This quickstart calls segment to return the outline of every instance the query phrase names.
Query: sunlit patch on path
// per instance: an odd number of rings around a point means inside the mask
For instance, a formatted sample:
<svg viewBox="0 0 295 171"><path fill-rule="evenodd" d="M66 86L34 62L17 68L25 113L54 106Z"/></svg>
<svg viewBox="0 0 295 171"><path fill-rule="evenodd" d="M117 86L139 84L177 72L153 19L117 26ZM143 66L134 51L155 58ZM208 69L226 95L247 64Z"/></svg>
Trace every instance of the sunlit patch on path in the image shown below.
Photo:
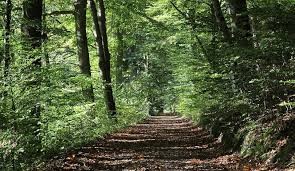
<svg viewBox="0 0 295 171"><path fill-rule="evenodd" d="M232 170L239 169L236 168L239 158L233 155L224 155L222 145L218 140L214 138L205 130L197 126L193 125L191 121L177 116L151 116L143 122L110 135L90 146L85 146L78 150L68 153L66 157L51 162L48 166L48 170L136 170L187 170L212 171Z"/></svg>

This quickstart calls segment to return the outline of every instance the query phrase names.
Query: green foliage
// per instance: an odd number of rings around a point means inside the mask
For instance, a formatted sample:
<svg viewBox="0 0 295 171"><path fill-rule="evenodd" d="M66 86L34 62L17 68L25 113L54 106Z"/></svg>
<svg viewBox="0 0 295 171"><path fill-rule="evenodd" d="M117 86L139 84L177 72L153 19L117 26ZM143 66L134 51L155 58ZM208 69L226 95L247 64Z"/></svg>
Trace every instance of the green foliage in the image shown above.
<svg viewBox="0 0 295 171"><path fill-rule="evenodd" d="M118 90L115 90L118 109L118 122L116 123L108 118L105 109L102 84L98 67L98 59L95 48L90 48L91 61L92 67L92 78L88 78L80 74L76 54L74 18L71 16L47 16L44 25L48 39L43 44L42 48L33 51L24 51L22 47L26 46L23 42L19 23L14 20L13 25L14 32L11 37L12 41L11 44L13 55L13 61L10 66L10 71L8 77L3 77L3 63L1 63L0 86L0 117L1 121L0 130L0 170L25 170L35 166L45 159L52 156L70 149L92 141L116 130L137 122L146 117L147 111L145 97L140 79L141 76L135 77ZM46 4L46 13L57 10L68 10L71 3L70 1L58 2L48 1ZM87 86L92 83L96 94L95 103L87 103L83 97L81 87ZM39 57L42 58L42 66L41 70L32 70L31 65L33 61ZM41 108L41 116L36 116L32 115L32 108L37 101ZM89 33L89 44L94 44L94 40ZM21 18L22 13L17 13L14 19ZM40 81L41 85L36 85L33 81L37 79ZM89 23L88 32L92 29L91 22ZM7 97L3 96L3 92L7 92ZM114 53L115 47L110 50ZM49 58L49 63L46 62L46 58ZM16 1L15 6L20 5ZM1 49L1 60L2 58L2 47ZM115 43L112 40L110 44ZM0 32L3 33L2 27ZM90 17L88 21L92 21Z"/></svg>
<svg viewBox="0 0 295 171"><path fill-rule="evenodd" d="M248 11L251 18L253 35L252 41L253 47L242 46L236 40L225 41L215 22L209 0L199 1L188 0L184 1L176 0L172 1L183 14L176 10L169 0L157 0L149 1L127 0L117 1L106 1L107 13L107 24L112 68L113 86L118 112L117 124L106 116L103 90L98 63L98 58L92 33L92 19L88 10L87 15L87 28L92 77L88 78L80 74L76 51L75 24L73 15L46 16L43 26L48 39L43 42L42 48L28 51L24 50L25 45L21 32L21 22L22 14L18 9L21 5L22 1L13 1L14 6L12 26L13 30L11 37L12 59L8 76L4 76L3 48L0 49L0 169L16 169L23 170L34 163L38 164L45 158L95 140L109 133L140 121L148 115L163 112L177 112L190 118L207 128L216 137L223 133L223 140L228 150L241 150L242 155L268 158L272 149L277 149L274 161L289 161L290 157L284 158L294 147L291 142L295 138L291 135L293 119L276 122L295 112L294 96L295 92L294 69L295 63L294 30L294 0L273 1L261 0L248 2ZM45 13L74 9L71 1L45 0ZM94 87L95 103L86 102L82 94L82 87L89 87L90 83ZM231 16L228 12L228 2L222 2L222 8L228 27L232 28ZM32 108L37 104L41 105L41 116L32 116ZM42 58L42 66L40 70L32 68L32 61ZM274 140L284 140L288 136L292 138L287 139L287 144L280 149ZM5 2L0 1L0 15L5 11ZM3 36L1 38L0 47L4 46ZM40 85L34 84L34 80L41 81ZM0 35L5 32L1 24ZM5 21L1 16L1 23Z"/></svg>
<svg viewBox="0 0 295 171"><path fill-rule="evenodd" d="M245 48L235 43L225 43L220 34L221 33L215 33L216 29L209 24L214 21L208 18L196 29L212 29L213 33L209 32L198 32L197 35L202 37L203 43L207 51L207 55L202 54L204 52L200 46L187 38L185 47L192 47L194 51L191 53L179 48L177 55L179 69L174 70L177 80L183 86L176 86L179 91L177 110L183 114L192 118L199 123L210 129L213 135L218 136L222 133L224 142L226 146L235 150L242 148L243 154L251 156L264 156L264 158L270 157L271 148L275 148L276 144L271 140L283 134L277 129L282 124L278 123L267 127L256 120L260 119L268 118L274 114L271 113L277 112L282 115L294 112L294 84L292 81L294 77L294 40L292 28L294 20L294 3L290 1L265 1L261 1L249 2L248 7L249 12L253 20L253 29L255 36L253 40L254 48L249 47ZM176 5L185 12L191 11L191 8L196 8L195 14L200 14L202 17L206 17L206 13L202 13L206 9L201 2L192 7L187 7L183 4L176 2ZM290 147L283 149L284 154L292 152ZM224 10L225 19L231 18ZM195 18L197 23L203 19ZM279 119L280 117L276 115L273 119ZM271 123L272 119L263 122ZM256 130L260 128L266 128L260 131ZM251 128L257 123L257 127ZM180 60L185 57L184 61Z"/></svg>

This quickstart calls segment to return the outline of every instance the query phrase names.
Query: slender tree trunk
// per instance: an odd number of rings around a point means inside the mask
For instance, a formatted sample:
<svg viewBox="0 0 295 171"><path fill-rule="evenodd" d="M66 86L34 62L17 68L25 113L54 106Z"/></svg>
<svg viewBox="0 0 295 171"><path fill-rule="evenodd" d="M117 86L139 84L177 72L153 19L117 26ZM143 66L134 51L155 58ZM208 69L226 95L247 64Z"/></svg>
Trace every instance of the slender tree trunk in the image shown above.
<svg viewBox="0 0 295 171"><path fill-rule="evenodd" d="M4 20L5 20L4 29L4 55L3 53L4 59L4 85L5 89L3 93L3 96L5 100L5 105L7 102L8 90L7 90L9 82L8 79L9 71L11 60L11 45L10 41L11 31L11 20L12 4L11 0L6 0L6 10Z"/></svg>
<svg viewBox="0 0 295 171"><path fill-rule="evenodd" d="M24 49L29 53L30 53L34 50L40 48L42 44L42 12L43 8L42 0L24 0L23 5L23 14L24 22L22 26L22 31L25 38L25 42L29 44L29 46L24 46ZM41 65L42 65L40 56L35 53L34 54L29 56L33 61L31 67L31 71L36 73L38 76L40 71ZM40 116L40 109L37 104L32 111L32 113L38 117ZM30 84L35 85L36 87L40 86L41 82L39 77L36 78L38 79L34 79Z"/></svg>
<svg viewBox="0 0 295 171"><path fill-rule="evenodd" d="M77 45L79 60L79 64L81 73L87 77L91 77L91 69L89 55L88 45L86 29L86 13L87 1L85 0L76 0L74 4L75 8L75 17L76 31ZM87 87L83 87L83 93L84 97L88 100L94 101L94 95L92 83L91 86L87 85Z"/></svg>
<svg viewBox="0 0 295 171"><path fill-rule="evenodd" d="M247 5L246 0L228 0L229 2L231 13L232 13L233 23L232 25L234 26L233 30L234 32L235 38L240 45L244 47L248 47L252 45L252 40L251 42L252 37L250 19L248 13Z"/></svg>
<svg viewBox="0 0 295 171"><path fill-rule="evenodd" d="M100 25L101 35L103 43L105 57L106 75L106 82L111 85L112 81L111 80L110 68L111 70L110 62L110 58L111 58L108 46L108 41L106 25L106 16L104 2L103 0L98 0L99 4L99 9Z"/></svg>
<svg viewBox="0 0 295 171"><path fill-rule="evenodd" d="M227 25L225 18L223 14L219 0L212 0L213 7L214 11L215 20L219 28L219 29L222 33L225 40L226 41L230 41L231 39L231 34L230 30Z"/></svg>
<svg viewBox="0 0 295 171"><path fill-rule="evenodd" d="M46 5L44 1L43 6L43 19L42 17L43 23L42 31L43 39L43 52L45 60L45 63L48 68L50 65L50 61L48 52L47 48L46 43L48 39L47 34L47 29L46 14Z"/></svg>
<svg viewBox="0 0 295 171"><path fill-rule="evenodd" d="M252 48L253 48L253 38L251 28L251 24L247 6L247 0L228 0L230 6L230 10L232 19L232 28L234 36L234 40L242 51L241 55L243 55L245 59L246 58L248 53L243 53L243 49L248 50ZM237 92L239 91L244 92L248 91L248 85L244 83L249 82L248 78L245 77L245 73L243 71L247 70L247 66L240 62L236 61L232 64L231 68L232 72L231 74L232 86L233 92Z"/></svg>
<svg viewBox="0 0 295 171"><path fill-rule="evenodd" d="M5 28L4 49L4 77L7 78L9 71L11 59L10 43L11 25L11 20L12 4L11 0L6 0L6 5L5 22Z"/></svg>
<svg viewBox="0 0 295 171"><path fill-rule="evenodd" d="M41 75L40 77L41 69L41 64L42 66L40 54L36 53L35 51L41 50L42 40L42 15L43 5L42 0L23 0L23 16L24 22L22 26L22 30L24 37L24 41L25 45L23 47L27 54L29 54L29 59L32 59L33 62L31 64L28 72L30 72L30 79L33 80L29 82L27 86L33 88L29 91L35 92L39 90L40 90L41 82ZM34 105L31 109L31 114L33 118L31 118L33 124L28 126L31 128L35 137L35 141L37 141L33 143L38 145L35 151L39 152L40 148L41 141L40 132L41 111L40 98L38 92L37 92L33 104Z"/></svg>
<svg viewBox="0 0 295 171"><path fill-rule="evenodd" d="M148 110L148 114L152 116L153 115L154 115L152 103L153 103L153 99L152 101L153 98L150 92L151 91L147 91L146 95L147 93L146 99ZM145 73L145 77L147 77L147 79L150 75L150 59L148 54L146 54L145 56L144 54L145 66L144 64ZM146 89L149 90L149 89L150 88Z"/></svg>
<svg viewBox="0 0 295 171"><path fill-rule="evenodd" d="M100 19L98 16L98 11L96 7L96 4L94 0L90 0L90 4L92 16L93 17L94 29L94 34L96 39L96 43L98 47L99 61L99 65L101 72L103 82L104 86L104 96L107 110L110 116L111 117L115 117L116 113L116 107L113 95L112 84L110 69L110 54L108 49L108 45L106 29L106 23L105 13L104 2L102 1L99 2L100 12Z"/></svg>
<svg viewBox="0 0 295 171"><path fill-rule="evenodd" d="M9 71L11 60L11 45L10 41L11 29L11 20L12 4L11 0L6 0L6 4L4 18L3 16L4 22L4 50L3 54L4 64L4 71L3 75L4 79L3 83L4 87L3 93L1 95L4 99L4 109L7 109L8 101L8 95L9 95L8 91L8 87L10 83L9 78ZM0 62L1 64L1 60Z"/></svg>
<svg viewBox="0 0 295 171"><path fill-rule="evenodd" d="M207 50L204 45L200 38L197 34L197 29L195 25L196 24L193 24L191 25L193 34L195 37L195 38L199 45L204 55L208 60L209 58L209 56Z"/></svg>

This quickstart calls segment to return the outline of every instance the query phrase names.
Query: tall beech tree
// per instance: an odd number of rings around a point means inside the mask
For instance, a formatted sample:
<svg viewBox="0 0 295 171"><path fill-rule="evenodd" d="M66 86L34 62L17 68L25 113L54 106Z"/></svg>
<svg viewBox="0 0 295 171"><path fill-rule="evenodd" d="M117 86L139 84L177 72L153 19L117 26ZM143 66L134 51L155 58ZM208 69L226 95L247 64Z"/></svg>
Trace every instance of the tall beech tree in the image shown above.
<svg viewBox="0 0 295 171"><path fill-rule="evenodd" d="M36 93L35 97L32 102L33 102L31 110L31 120L29 123L28 127L34 135L35 139L33 140L35 145L37 145L37 149L36 152L38 153L41 147L41 141L40 132L41 128L40 124L41 118L41 113L40 94L38 93L41 87L41 70L42 62L40 53L42 44L42 23L43 1L41 0L23 0L23 17L22 30L24 39L24 43L23 47L26 54L29 54L26 59L30 61L30 66L27 71L29 81L26 86L30 88L30 90Z"/></svg>
<svg viewBox="0 0 295 171"><path fill-rule="evenodd" d="M250 18L248 12L247 4L246 0L228 0L232 17L233 23L232 23L234 35L237 42L242 46L247 47L251 46L252 43L251 38L252 38L251 27Z"/></svg>
<svg viewBox="0 0 295 171"><path fill-rule="evenodd" d="M232 29L234 37L234 41L237 43L237 47L241 49L247 50L251 48L253 44L252 39L253 38L251 28L250 18L248 13L248 9L246 0L228 0L230 8L230 11L232 19ZM233 87L235 87L242 91L243 91L247 92L250 87L249 85L245 85L244 81L245 82L250 82L251 78L243 73L249 69L248 65L243 65L243 62L235 61L232 65L232 70L233 74L232 77L233 83ZM247 54L246 53L241 55L245 58ZM259 67L256 68L259 70Z"/></svg>
<svg viewBox="0 0 295 171"><path fill-rule="evenodd" d="M110 54L108 46L108 40L106 26L106 19L104 2L103 0L99 0L98 5L99 3L99 11L97 10L95 1L94 0L90 0L90 4L92 16L93 17L94 29L94 34L97 46L99 57L99 66L100 68L103 81L104 89L104 96L107 109L108 113L109 113L110 117L115 117L116 113L116 107L114 98L113 93L112 84L112 80L110 70L111 72L110 58Z"/></svg>
<svg viewBox="0 0 295 171"><path fill-rule="evenodd" d="M74 4L75 10L75 24L76 28L77 50L79 58L79 64L81 73L87 77L91 78L91 69L89 57L88 42L87 38L86 25L86 13L87 1L85 0L76 0ZM87 85L87 87L83 87L83 94L86 99L92 101L94 101L94 96L92 83L91 86Z"/></svg>
<svg viewBox="0 0 295 171"><path fill-rule="evenodd" d="M12 4L11 0L6 0L6 8L4 20L5 20L4 27L4 64L4 79L7 79L9 72L10 65L11 61L11 38L10 40L11 32L11 26ZM8 94L6 88L5 88L4 92L3 96L4 94L5 101ZM5 80L4 83L5 87L9 86L8 85L8 80ZM1 60L0 62L1 64Z"/></svg>
<svg viewBox="0 0 295 171"><path fill-rule="evenodd" d="M230 41L231 39L231 33L229 27L228 27L223 13L221 7L220 1L218 0L212 0L212 3L214 12L215 20L219 28L219 29L222 33L225 40L226 41Z"/></svg>
<svg viewBox="0 0 295 171"><path fill-rule="evenodd" d="M5 28L4 39L4 77L6 78L8 75L9 69L11 58L11 52L10 48L11 44L10 42L11 30L11 18L12 8L12 4L11 0L6 0L6 6L5 19L5 23L4 30Z"/></svg>

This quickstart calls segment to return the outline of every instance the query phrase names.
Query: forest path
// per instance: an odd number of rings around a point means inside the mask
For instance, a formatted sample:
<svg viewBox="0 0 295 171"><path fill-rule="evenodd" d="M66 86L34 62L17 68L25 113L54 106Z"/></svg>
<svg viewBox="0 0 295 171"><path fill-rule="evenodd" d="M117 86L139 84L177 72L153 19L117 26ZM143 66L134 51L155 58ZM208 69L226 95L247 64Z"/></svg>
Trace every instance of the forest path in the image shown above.
<svg viewBox="0 0 295 171"><path fill-rule="evenodd" d="M238 160L236 156L232 155L222 155L222 145L218 140L213 138L206 130L194 125L190 120L175 116L151 116L143 122L130 127L108 136L94 144L89 146L85 146L74 152L68 153L66 157L54 162L55 164L51 166L49 170L113 170L117 171L122 170L136 170L143 171L148 170L152 171L161 170L161 171L168 170L187 170L210 171L237 170L231 168L236 167Z"/></svg>

